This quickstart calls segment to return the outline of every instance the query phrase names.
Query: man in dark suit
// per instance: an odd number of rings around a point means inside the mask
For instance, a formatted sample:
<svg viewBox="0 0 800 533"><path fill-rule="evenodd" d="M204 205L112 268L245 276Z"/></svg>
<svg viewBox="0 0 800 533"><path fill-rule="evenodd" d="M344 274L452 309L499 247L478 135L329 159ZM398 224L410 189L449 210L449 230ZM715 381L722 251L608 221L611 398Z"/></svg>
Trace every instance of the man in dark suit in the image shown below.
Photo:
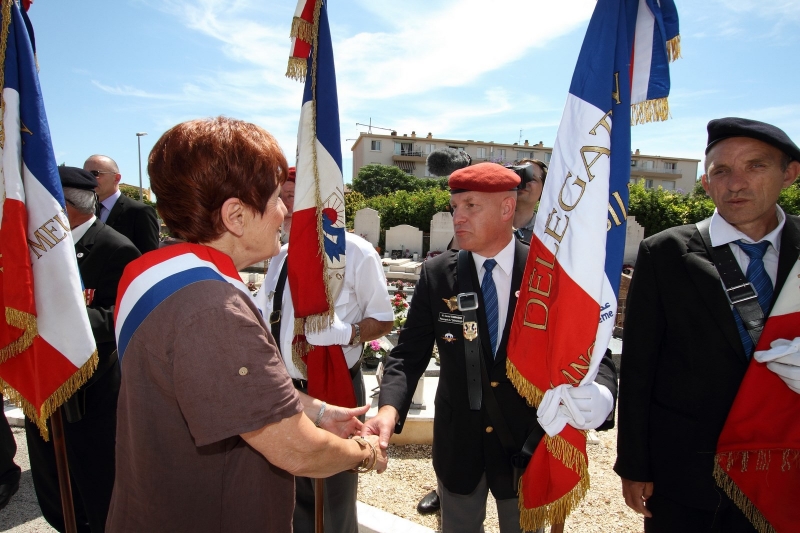
<svg viewBox="0 0 800 533"><path fill-rule="evenodd" d="M769 124L738 118L711 120L702 185L717 207L710 220L667 230L642 241L627 299L620 381L618 456L614 469L622 478L623 495L631 508L644 515L645 532L702 531L725 532L756 531L713 479L712 472L717 442L751 358L754 345L737 312L730 304L711 254L730 252L748 281L756 285L756 276L769 286L758 287L765 301L759 303L765 317L784 284L800 248L800 218L785 214L776 203L782 189L790 186L800 173L800 151L784 132ZM788 360L769 367L791 386L799 369Z"/></svg>
<svg viewBox="0 0 800 533"><path fill-rule="evenodd" d="M96 190L99 200L97 217L103 222L131 240L142 254L159 248L159 226L156 213L152 207L127 197L120 192L119 187L121 175L115 161L108 156L100 155L93 155L85 161L83 168L97 178L98 186Z"/></svg>
<svg viewBox="0 0 800 533"><path fill-rule="evenodd" d="M536 412L516 390L506 375L506 348L516 301L528 253L528 246L513 238L512 225L520 177L511 170L493 163L480 163L452 173L449 180L455 235L467 258L466 269L478 298L477 328L471 328L469 317L462 314L456 304L458 294L462 292L459 278L464 271L457 267L459 252L451 250L425 262L412 300L406 324L395 347L388 358L381 386L378 415L366 423L366 432L380 435L381 446L386 447L391 433L401 431L418 381L427 365L435 341L439 349L441 369L435 403L433 459L441 502L443 532L482 532L489 489L497 501L500 528L503 533L520 531L518 502L511 463L487 410L485 397L480 407L473 410L470 399L475 390L468 385L468 369L465 336L469 339L475 332L480 343L478 357L483 357L489 383L484 388L495 396L518 451L531 433L543 434ZM613 395L616 390L616 373L608 356L601 367L597 382L586 387L594 392L581 407L589 428L605 423L613 408Z"/></svg>
<svg viewBox="0 0 800 533"><path fill-rule="evenodd" d="M76 167L59 167L80 274L84 285L88 316L97 347L99 361L97 369L89 381L76 392L64 406L66 417L64 431L78 531L95 533L104 531L114 480L115 462L116 406L120 383L120 370L116 350L113 315L119 281L126 265L141 254L128 239L94 217L96 179L88 172ZM45 443L34 423L26 419L26 432L35 491L45 519L58 531L65 531L52 439Z"/></svg>

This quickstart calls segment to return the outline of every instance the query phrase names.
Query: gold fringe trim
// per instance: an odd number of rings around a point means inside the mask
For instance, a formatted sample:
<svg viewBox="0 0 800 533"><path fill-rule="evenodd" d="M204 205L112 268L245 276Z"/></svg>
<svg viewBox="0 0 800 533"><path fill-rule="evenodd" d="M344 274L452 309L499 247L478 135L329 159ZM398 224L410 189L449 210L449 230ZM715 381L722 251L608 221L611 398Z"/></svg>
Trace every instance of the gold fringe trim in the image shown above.
<svg viewBox="0 0 800 533"><path fill-rule="evenodd" d="M758 509L741 490L721 466L719 462L719 453L715 459L713 475L718 486L723 489L733 502L737 505L759 533L776 533L775 530ZM729 457L732 454L725 454ZM730 467L730 462L727 466Z"/></svg>
<svg viewBox="0 0 800 533"><path fill-rule="evenodd" d="M305 339L305 318L295 318L294 323L292 349L292 361L305 380L308 378L307 366L302 359L310 350L311 348ZM295 343L294 340L299 335L303 340Z"/></svg>
<svg viewBox="0 0 800 533"><path fill-rule="evenodd" d="M524 508L524 498L520 492L518 504L520 512L520 526L527 531L532 531L556 524L564 523L569 514L577 507L584 498L590 488L590 478L586 459L580 451L563 438L557 435L552 438L545 434L544 439L548 452L561 461L566 466L580 475L580 481L569 492L557 500L541 507L530 509Z"/></svg>
<svg viewBox="0 0 800 533"><path fill-rule="evenodd" d="M506 362L506 369L507 375L519 394L525 398L530 406L537 408L543 399L544 392L524 378L509 358Z"/></svg>
<svg viewBox="0 0 800 533"><path fill-rule="evenodd" d="M307 60L297 57L289 57L286 75L286 77L297 81L304 82L307 74Z"/></svg>
<svg viewBox="0 0 800 533"><path fill-rule="evenodd" d="M6 57L7 44L10 31L11 7L13 0L2 0L2 27L0 30L0 65L4 66ZM0 68L0 149L3 149L5 145L5 131L3 121L5 114L5 102L1 92L5 89L4 68ZM4 195L3 201L5 199L5 186L3 187Z"/></svg>
<svg viewBox="0 0 800 533"><path fill-rule="evenodd" d="M666 42L668 61L673 62L682 57L681 54L681 43L680 34L671 39Z"/></svg>
<svg viewBox="0 0 800 533"><path fill-rule="evenodd" d="M304 41L308 43L312 43L316 41L318 34L318 26L300 17L293 17L290 33L290 37L292 37Z"/></svg>
<svg viewBox="0 0 800 533"><path fill-rule="evenodd" d="M0 349L0 364L21 353L30 347L34 339L38 334L37 321L35 315L11 308L5 308L5 319L7 324L15 328L23 330L23 334L13 342L6 346Z"/></svg>
<svg viewBox="0 0 800 533"><path fill-rule="evenodd" d="M652 122L665 121L670 118L668 99L665 97L637 103L631 106L631 126Z"/></svg>
<svg viewBox="0 0 800 533"><path fill-rule="evenodd" d="M49 397L45 401L38 413L36 407L6 382L0 378L0 386L3 396L22 409L25 415L37 425L44 440L49 441L49 433L47 427L47 419L83 385L94 373L98 364L98 353L96 349L86 363L79 369Z"/></svg>

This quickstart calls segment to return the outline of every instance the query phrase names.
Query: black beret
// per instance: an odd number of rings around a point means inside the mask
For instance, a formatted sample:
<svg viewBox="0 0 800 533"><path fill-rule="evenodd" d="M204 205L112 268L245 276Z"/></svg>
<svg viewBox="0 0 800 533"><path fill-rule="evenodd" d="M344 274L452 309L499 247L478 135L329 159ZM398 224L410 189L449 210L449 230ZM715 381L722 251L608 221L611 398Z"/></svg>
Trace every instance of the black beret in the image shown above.
<svg viewBox="0 0 800 533"><path fill-rule="evenodd" d="M59 166L58 170L62 186L72 188L84 190L94 190L98 185L97 179L90 172L78 167Z"/></svg>
<svg viewBox="0 0 800 533"><path fill-rule="evenodd" d="M454 171L450 176L448 184L453 194L467 191L484 192L499 192L515 190L520 183L520 178L514 171L496 163L484 162Z"/></svg>
<svg viewBox="0 0 800 533"><path fill-rule="evenodd" d="M795 161L800 161L800 150L784 131L772 125L762 122L743 118L730 117L726 118L710 120L707 127L708 133L708 140L705 152L707 154L712 146L722 140L733 137L745 137L757 139L778 149Z"/></svg>

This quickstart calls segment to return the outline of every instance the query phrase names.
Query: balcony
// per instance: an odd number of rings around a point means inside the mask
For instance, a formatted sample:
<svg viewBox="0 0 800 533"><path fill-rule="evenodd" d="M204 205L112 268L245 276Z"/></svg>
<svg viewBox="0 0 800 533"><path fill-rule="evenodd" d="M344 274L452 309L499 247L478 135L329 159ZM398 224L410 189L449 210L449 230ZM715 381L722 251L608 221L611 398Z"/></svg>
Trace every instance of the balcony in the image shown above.
<svg viewBox="0 0 800 533"><path fill-rule="evenodd" d="M399 150L394 153L392 157L393 162L403 161L410 162L425 162L427 158L427 154L422 151L418 150Z"/></svg>

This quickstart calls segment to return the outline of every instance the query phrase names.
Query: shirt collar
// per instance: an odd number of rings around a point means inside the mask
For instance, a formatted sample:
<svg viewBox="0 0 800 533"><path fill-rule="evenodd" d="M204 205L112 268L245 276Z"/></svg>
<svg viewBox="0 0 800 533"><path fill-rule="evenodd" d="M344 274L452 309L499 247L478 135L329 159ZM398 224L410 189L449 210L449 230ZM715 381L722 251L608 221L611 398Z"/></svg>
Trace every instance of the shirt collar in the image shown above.
<svg viewBox="0 0 800 533"><path fill-rule="evenodd" d="M506 275L510 276L513 270L515 249L515 240L512 236L508 244L492 258L496 260L497 264L503 271ZM472 254L476 269L476 272L480 272L484 262L489 258L473 252Z"/></svg>
<svg viewBox="0 0 800 533"><path fill-rule="evenodd" d="M754 243L752 239L730 224L715 210L710 222L709 231L712 246L714 247L730 243L741 239L748 243ZM786 218L784 212L781 207L776 205L776 212L778 220L778 226L757 242L768 241L777 252L780 253L780 240L781 234Z"/></svg>
<svg viewBox="0 0 800 533"><path fill-rule="evenodd" d="M80 240L94 223L97 218L96 216L92 215L90 219L78 226L71 230L72 235L74 243L77 244Z"/></svg>
<svg viewBox="0 0 800 533"><path fill-rule="evenodd" d="M117 200L121 194L121 190L116 190L114 193L100 203L110 212Z"/></svg>

